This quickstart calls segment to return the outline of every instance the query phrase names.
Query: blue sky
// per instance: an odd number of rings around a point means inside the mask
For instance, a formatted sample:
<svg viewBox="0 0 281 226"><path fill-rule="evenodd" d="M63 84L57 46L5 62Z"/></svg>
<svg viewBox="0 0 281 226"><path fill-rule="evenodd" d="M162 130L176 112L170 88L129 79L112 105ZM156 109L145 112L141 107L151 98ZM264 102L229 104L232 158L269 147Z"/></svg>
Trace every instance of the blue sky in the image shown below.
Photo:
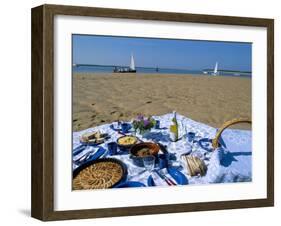
<svg viewBox="0 0 281 226"><path fill-rule="evenodd" d="M252 44L248 43L222 42L201 41L187 40L160 39L144 38L134 38L107 36L77 35L73 35L73 63L107 65L129 65L131 52L134 56L136 66L145 67L153 67L166 68L181 69L200 70L214 67L216 61L218 61L220 70L224 69L235 70L242 70L251 71L252 63Z"/></svg>

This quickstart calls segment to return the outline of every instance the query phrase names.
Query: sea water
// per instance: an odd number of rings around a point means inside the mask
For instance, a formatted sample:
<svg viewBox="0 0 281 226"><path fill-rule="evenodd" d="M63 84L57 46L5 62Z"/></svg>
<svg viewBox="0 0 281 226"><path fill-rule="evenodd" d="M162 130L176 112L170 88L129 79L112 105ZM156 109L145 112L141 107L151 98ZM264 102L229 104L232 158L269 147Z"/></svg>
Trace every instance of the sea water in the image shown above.
<svg viewBox="0 0 281 226"><path fill-rule="evenodd" d="M136 67L137 74L138 73L147 73L152 74L150 73L161 74L190 74L201 75L203 74L203 70L197 70L177 69L159 68L141 67ZM72 69L74 74L75 73L112 73L114 70L115 66L92 65L74 65ZM227 76L248 77L252 77L251 73L239 72L219 72L218 75ZM210 76L212 73L210 70L208 73Z"/></svg>

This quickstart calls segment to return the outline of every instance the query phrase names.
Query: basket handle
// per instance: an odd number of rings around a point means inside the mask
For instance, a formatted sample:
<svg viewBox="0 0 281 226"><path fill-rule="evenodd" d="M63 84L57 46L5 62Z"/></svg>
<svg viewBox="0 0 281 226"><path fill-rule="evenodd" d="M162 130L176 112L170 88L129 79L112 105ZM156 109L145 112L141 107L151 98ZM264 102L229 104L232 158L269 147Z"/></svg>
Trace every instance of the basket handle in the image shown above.
<svg viewBox="0 0 281 226"><path fill-rule="evenodd" d="M252 121L251 120L244 118L236 118L225 122L219 129L217 132L216 136L215 137L212 141L212 145L214 150L219 146L219 142L218 142L221 135L224 130L230 126L235 124L242 123L250 123L251 125Z"/></svg>

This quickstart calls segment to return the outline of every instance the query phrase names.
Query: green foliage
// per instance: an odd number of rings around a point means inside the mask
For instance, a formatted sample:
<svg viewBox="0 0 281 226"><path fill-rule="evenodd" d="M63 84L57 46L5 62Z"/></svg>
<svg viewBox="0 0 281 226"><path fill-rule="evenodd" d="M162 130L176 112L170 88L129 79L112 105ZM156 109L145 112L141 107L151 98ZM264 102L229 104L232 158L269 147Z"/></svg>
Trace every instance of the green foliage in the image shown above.
<svg viewBox="0 0 281 226"><path fill-rule="evenodd" d="M135 131L138 131L142 134L146 132L151 130L151 128L153 128L155 126L156 122L152 117L145 118L144 116L138 116L133 122L132 124Z"/></svg>

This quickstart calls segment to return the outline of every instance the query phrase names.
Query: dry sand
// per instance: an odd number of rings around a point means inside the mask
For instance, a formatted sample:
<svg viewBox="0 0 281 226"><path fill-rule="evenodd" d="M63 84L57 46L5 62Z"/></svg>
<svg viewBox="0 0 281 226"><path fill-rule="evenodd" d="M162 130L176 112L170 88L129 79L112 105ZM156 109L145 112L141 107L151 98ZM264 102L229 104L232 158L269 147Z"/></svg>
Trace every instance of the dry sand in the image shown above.
<svg viewBox="0 0 281 226"><path fill-rule="evenodd" d="M119 120L130 120L139 114L150 115L160 115L172 112L174 110L183 115L192 119L215 127L219 127L223 123L228 120L239 117L246 117L251 118L251 79L238 77L185 75L161 74L115 74L111 73L103 74L94 73L92 74L73 74L73 130L76 131ZM241 128L250 129L249 125L238 124L235 128Z"/></svg>

